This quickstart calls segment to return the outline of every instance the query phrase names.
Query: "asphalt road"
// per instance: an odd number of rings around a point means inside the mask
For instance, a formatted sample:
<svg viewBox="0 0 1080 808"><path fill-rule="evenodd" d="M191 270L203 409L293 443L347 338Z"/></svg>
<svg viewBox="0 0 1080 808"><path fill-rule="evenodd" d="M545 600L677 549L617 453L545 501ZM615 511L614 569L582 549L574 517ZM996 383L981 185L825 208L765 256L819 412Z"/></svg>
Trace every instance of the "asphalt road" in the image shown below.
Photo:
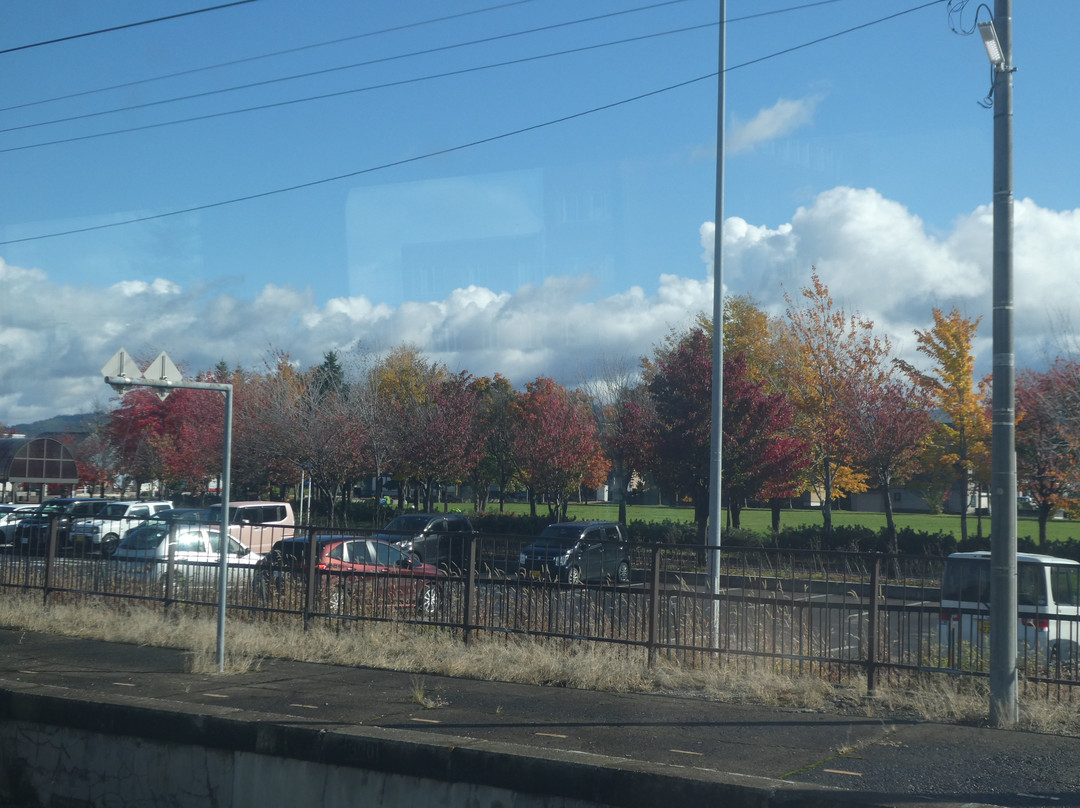
<svg viewBox="0 0 1080 808"><path fill-rule="evenodd" d="M1080 739L976 726L961 726L903 718L887 720L825 712L726 704L686 695L619 694L460 679L362 668L264 660L257 670L239 675L188 674L185 651L80 640L0 629L0 690L7 681L34 685L55 693L60 688L91 696L154 698L176 707L216 705L278 716L285 722L331 727L363 725L502 742L537 749L588 752L615 758L749 775L841 788L873 805L907 806L920 805L1080 806Z"/></svg>

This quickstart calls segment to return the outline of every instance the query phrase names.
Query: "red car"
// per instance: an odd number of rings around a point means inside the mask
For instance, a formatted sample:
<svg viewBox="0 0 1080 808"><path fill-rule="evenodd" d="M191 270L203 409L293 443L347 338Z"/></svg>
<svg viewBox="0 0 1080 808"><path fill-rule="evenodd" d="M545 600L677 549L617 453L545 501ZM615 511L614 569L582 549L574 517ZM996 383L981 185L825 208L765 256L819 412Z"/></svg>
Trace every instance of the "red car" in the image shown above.
<svg viewBox="0 0 1080 808"><path fill-rule="evenodd" d="M416 609L427 616L440 612L444 595L445 574L432 565L420 563L407 553L382 540L356 536L316 536L316 583L319 589L318 602L328 608L330 613L363 616L376 615L388 609ZM297 536L277 541L256 566L255 590L265 602L274 596L286 596L291 589L297 591L307 580L308 536Z"/></svg>

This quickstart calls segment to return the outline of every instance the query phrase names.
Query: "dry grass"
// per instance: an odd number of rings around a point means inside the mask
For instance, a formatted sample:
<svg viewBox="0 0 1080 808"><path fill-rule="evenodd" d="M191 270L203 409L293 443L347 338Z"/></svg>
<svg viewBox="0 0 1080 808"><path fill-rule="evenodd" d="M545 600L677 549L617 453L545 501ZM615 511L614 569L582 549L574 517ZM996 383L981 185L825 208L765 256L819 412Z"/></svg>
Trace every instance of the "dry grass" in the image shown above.
<svg viewBox="0 0 1080 808"><path fill-rule="evenodd" d="M989 697L985 679L920 674L877 690L874 698L867 699L862 679L830 681L819 675L798 676L779 671L764 660L744 658L720 665L706 664L689 665L662 656L650 667L646 652L641 648L562 641L541 641L510 635L475 639L466 644L451 632L401 623L317 624L304 631L300 620L287 618L268 622L231 619L227 626L225 673L235 675L258 669L263 659L273 658L388 669L412 673L412 700L428 709L445 705L425 690L424 674L618 692L660 692L745 704L862 714L884 720L898 717L985 724ZM166 615L161 609L103 601L66 603L58 598L43 608L40 596L0 593L0 627L60 635L190 650L190 672L217 675L215 616L174 609ZM1071 735L1080 734L1080 717L1066 695L1042 693L1022 696L1020 729Z"/></svg>

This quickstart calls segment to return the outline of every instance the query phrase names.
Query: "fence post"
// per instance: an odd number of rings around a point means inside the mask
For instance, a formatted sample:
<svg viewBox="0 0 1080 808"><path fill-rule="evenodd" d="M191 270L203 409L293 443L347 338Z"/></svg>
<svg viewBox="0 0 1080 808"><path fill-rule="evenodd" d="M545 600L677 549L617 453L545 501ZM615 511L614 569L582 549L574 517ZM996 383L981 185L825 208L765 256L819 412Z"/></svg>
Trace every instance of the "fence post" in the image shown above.
<svg viewBox="0 0 1080 808"><path fill-rule="evenodd" d="M52 585L55 563L58 532L59 517L55 514L50 517L48 531L48 538L46 550L45 565L45 571L43 593L43 603L47 604ZM32 542L27 546L32 548Z"/></svg>
<svg viewBox="0 0 1080 808"><path fill-rule="evenodd" d="M659 625L660 572L661 566L661 549L659 545L653 548L651 563L651 584L648 619L648 663L650 667L655 666L658 641Z"/></svg>
<svg viewBox="0 0 1080 808"><path fill-rule="evenodd" d="M467 537L466 576L464 593L463 614L462 619L464 644L469 645L471 632L473 605L475 600L477 546L477 535L473 533Z"/></svg>
<svg viewBox="0 0 1080 808"><path fill-rule="evenodd" d="M315 609L315 602L317 578L316 574L317 554L315 528L311 527L308 531L307 562L307 575L303 613L303 628L306 632L309 627L311 616Z"/></svg>
<svg viewBox="0 0 1080 808"><path fill-rule="evenodd" d="M875 696L876 684L877 650L878 640L878 600L880 565L880 555L875 554L871 570L867 638L867 695L871 697Z"/></svg>
<svg viewBox="0 0 1080 808"><path fill-rule="evenodd" d="M170 526L169 533L166 539L168 543L167 548L165 579L164 608L167 612L172 604L175 586L175 563L176 541L179 523L173 522ZM153 576L151 576L151 585L153 585ZM152 560L150 564L156 564Z"/></svg>

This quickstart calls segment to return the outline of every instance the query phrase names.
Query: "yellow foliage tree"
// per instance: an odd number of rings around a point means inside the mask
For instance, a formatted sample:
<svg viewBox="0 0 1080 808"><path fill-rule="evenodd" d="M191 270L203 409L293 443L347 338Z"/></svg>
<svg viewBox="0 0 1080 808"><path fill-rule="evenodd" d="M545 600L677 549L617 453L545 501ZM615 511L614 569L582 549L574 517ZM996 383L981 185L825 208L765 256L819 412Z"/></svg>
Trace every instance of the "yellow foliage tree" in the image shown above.
<svg viewBox="0 0 1080 808"><path fill-rule="evenodd" d="M931 465L925 471L930 478L951 471L951 478L959 485L961 504L961 540L967 539L967 514L973 480L978 483L984 480L989 466L991 422L986 404L986 380L976 383L974 372L973 341L981 318L966 319L955 306L947 315L939 309L933 309L934 327L925 331L915 330L918 351L932 361L931 371L924 373L904 362L900 365L931 394L943 417L933 430L927 443L924 459Z"/></svg>

